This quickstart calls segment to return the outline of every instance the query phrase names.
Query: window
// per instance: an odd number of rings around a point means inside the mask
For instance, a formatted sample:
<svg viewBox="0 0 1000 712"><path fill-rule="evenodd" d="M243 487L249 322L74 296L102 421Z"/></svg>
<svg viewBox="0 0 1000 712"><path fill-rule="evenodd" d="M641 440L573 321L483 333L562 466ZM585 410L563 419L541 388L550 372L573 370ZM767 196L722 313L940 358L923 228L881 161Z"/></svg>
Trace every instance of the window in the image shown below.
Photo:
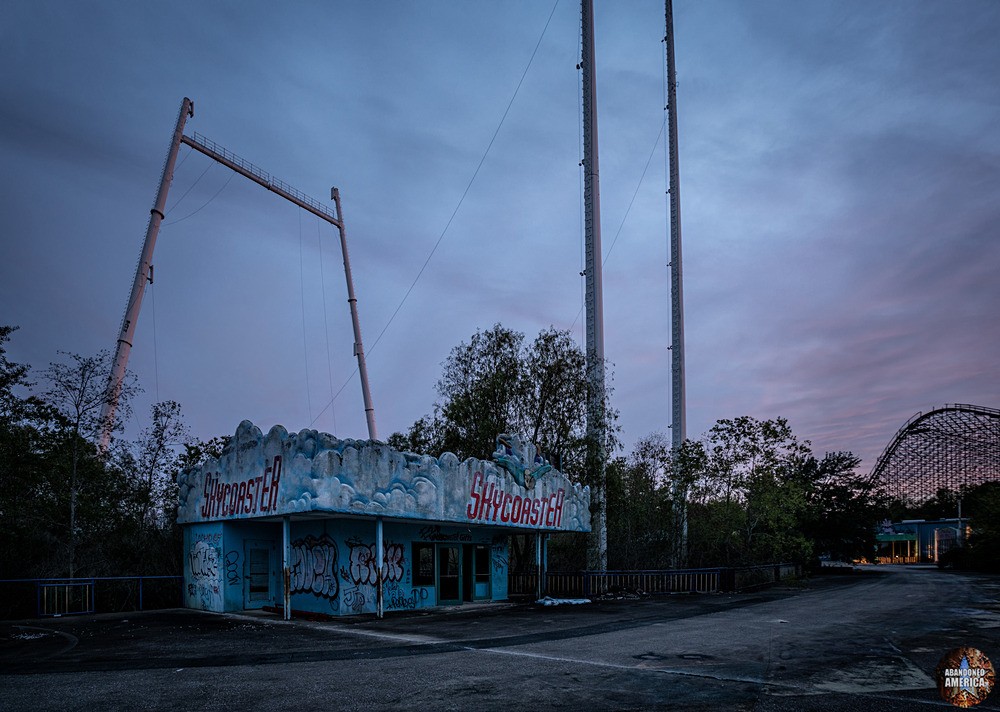
<svg viewBox="0 0 1000 712"><path fill-rule="evenodd" d="M475 580L477 584L485 583L488 584L490 580L490 547L482 545L476 545L474 555L474 570Z"/></svg>
<svg viewBox="0 0 1000 712"><path fill-rule="evenodd" d="M435 570L434 561L434 545L430 543L413 543L412 548L413 576L413 586L433 586L435 582L434 579Z"/></svg>
<svg viewBox="0 0 1000 712"><path fill-rule="evenodd" d="M270 565L269 550L260 548L250 548L249 565L249 601L266 600L270 598L270 577L269 573Z"/></svg>

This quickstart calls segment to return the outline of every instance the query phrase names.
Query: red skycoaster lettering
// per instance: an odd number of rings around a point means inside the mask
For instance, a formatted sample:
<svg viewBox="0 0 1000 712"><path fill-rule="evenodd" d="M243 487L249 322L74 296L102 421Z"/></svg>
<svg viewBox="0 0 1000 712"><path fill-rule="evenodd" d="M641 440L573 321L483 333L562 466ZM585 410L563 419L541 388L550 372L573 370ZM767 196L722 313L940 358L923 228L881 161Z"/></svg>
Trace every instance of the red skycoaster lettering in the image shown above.
<svg viewBox="0 0 1000 712"><path fill-rule="evenodd" d="M226 483L220 482L219 474L205 473L204 500L200 513L203 518L222 517L274 512L277 504L278 488L282 468L281 456L275 456L271 464L265 467L264 474L240 482Z"/></svg>
<svg viewBox="0 0 1000 712"><path fill-rule="evenodd" d="M475 472L473 479L467 511L467 519L474 521L489 521L536 526L560 527L566 490L560 489L548 497L540 498L523 497L506 492L494 482L486 482L483 472Z"/></svg>

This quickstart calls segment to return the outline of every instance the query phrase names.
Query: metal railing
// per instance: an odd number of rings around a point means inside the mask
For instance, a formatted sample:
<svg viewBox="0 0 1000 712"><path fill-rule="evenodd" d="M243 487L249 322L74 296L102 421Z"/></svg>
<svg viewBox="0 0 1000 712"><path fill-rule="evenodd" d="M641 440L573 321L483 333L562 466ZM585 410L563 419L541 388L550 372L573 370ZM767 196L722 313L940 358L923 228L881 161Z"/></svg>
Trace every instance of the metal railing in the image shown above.
<svg viewBox="0 0 1000 712"><path fill-rule="evenodd" d="M207 154L217 158L220 162L227 163L256 179L261 184L279 193L283 193L292 198L297 202L319 213L335 223L339 222L339 216L335 215L328 207L285 182L273 176L266 171L201 134L194 132L193 136L182 136L182 142Z"/></svg>
<svg viewBox="0 0 1000 712"><path fill-rule="evenodd" d="M554 571L544 573L542 594L554 597L593 597L616 592L640 592L648 594L739 592L774 584L802 573L802 565L787 563L734 568L728 567L674 570L644 570L582 571L576 572ZM508 580L508 592L512 595L535 595L538 589L537 572L510 573Z"/></svg>
<svg viewBox="0 0 1000 712"><path fill-rule="evenodd" d="M183 576L119 576L109 577L10 579L0 580L0 618L51 617L106 612L116 612L176 607L183 604Z"/></svg>
<svg viewBox="0 0 1000 712"><path fill-rule="evenodd" d="M881 564L913 564L920 563L920 557L916 555L908 556L900 556L881 556L877 557L877 562Z"/></svg>
<svg viewBox="0 0 1000 712"><path fill-rule="evenodd" d="M37 616L42 617L81 614L93 613L95 609L96 580L65 579L67 580L40 581L36 583L36 600Z"/></svg>

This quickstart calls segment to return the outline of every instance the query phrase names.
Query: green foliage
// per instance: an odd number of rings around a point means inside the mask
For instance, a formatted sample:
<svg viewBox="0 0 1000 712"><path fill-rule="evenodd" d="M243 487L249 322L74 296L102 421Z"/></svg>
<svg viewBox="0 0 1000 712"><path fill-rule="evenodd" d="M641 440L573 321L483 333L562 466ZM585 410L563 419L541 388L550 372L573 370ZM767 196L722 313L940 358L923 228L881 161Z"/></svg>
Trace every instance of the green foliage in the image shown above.
<svg viewBox="0 0 1000 712"><path fill-rule="evenodd" d="M667 437L661 433L653 433L637 442L630 457L614 459L608 466L608 515L609 567L614 568L677 568L685 565L688 522L688 501L691 488L706 469L706 453L701 443L687 440L675 455Z"/></svg>
<svg viewBox="0 0 1000 712"><path fill-rule="evenodd" d="M150 424L134 442L114 441L108 452L99 452L95 442L102 430L101 411L108 397L109 353L88 357L71 354L43 371L44 390L40 396L32 394L28 367L8 361L5 346L15 328L0 326L0 527L6 534L0 541L0 569L11 578L157 574L180 573L180 532L174 521L176 496L173 488L180 462L178 452L186 437L178 403L159 403L152 408ZM119 414L128 414L128 398L136 391L135 379L129 374L120 393Z"/></svg>
<svg viewBox="0 0 1000 712"><path fill-rule="evenodd" d="M811 455L807 443L799 443L785 419L760 421L747 415L731 420L721 420L709 431L704 444L706 452L704 474L693 488L693 499L698 506L691 511L691 560L694 565L735 565L789 560L800 561L811 555L811 542L803 534L800 526L808 509L808 488L801 478L801 468Z"/></svg>
<svg viewBox="0 0 1000 712"><path fill-rule="evenodd" d="M575 480L590 485L593 532L590 543L592 566L606 567L606 512L604 464L618 446L617 412L610 406L610 389L601 394L592 394L585 356L568 333L551 328L540 332L534 341L526 347L524 335L497 324L487 331L477 331L469 341L452 348L436 387L439 395L433 414L416 421L406 434L394 433L387 442L400 449L435 455L450 451L461 458L490 459L499 433L517 433L529 439L549 462ZM595 397L604 421L604 441L587 433L588 406ZM515 541L513 559L518 560L518 545Z"/></svg>
<svg viewBox="0 0 1000 712"><path fill-rule="evenodd" d="M524 335L497 324L490 329L476 332L469 341L454 347L444 365L437 387L439 398L432 413L415 422L406 433L393 433L388 440L389 444L400 449L436 455L451 451L461 459L472 457L489 460L494 450L496 435L503 433L520 433L534 442L544 456L559 469L585 480L588 469L588 442L586 436L586 418L588 391L585 356L568 333L552 329L542 330L530 345L526 345ZM608 406L606 396L607 441L603 444L606 452L613 452L617 445L617 412Z"/></svg>
<svg viewBox="0 0 1000 712"><path fill-rule="evenodd" d="M971 530L969 540L971 567L978 570L992 572L1000 572L1000 482L988 482L966 489L962 492L963 504L963 514L967 513Z"/></svg>
<svg viewBox="0 0 1000 712"><path fill-rule="evenodd" d="M849 452L827 453L821 461L811 457L801 466L800 477L807 493L808 509L802 524L802 532L813 541L815 554L828 555L835 560L847 561L870 556L874 546L876 527L884 511L884 505L872 489L867 477L855 474L861 459Z"/></svg>
<svg viewBox="0 0 1000 712"><path fill-rule="evenodd" d="M862 478L853 473L860 461L852 453L829 453L817 461L806 443L798 442L784 418L763 422L747 416L729 420L719 420L702 441L685 441L676 453L671 451L665 435L655 434L638 442L630 458L616 460L609 469L609 537L612 566L637 568L735 566L782 561L803 562L820 553L849 557L870 551L880 507Z"/></svg>

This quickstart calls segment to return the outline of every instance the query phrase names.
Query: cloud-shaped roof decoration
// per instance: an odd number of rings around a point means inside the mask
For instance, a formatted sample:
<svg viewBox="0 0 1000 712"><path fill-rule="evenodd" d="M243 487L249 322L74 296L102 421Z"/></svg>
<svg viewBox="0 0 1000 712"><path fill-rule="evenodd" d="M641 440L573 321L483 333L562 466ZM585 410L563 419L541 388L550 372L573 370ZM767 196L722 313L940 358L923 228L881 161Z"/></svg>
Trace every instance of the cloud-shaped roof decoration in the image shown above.
<svg viewBox="0 0 1000 712"><path fill-rule="evenodd" d="M187 523L317 513L366 515L439 522L451 522L555 531L590 531L590 488L570 482L564 474L551 468L529 488L507 470L492 462L470 458L461 463L452 452L436 457L399 451L379 441L343 439L308 428L291 434L278 424L265 435L250 421L241 422L235 436L218 459L213 458L179 476L178 522Z"/></svg>

